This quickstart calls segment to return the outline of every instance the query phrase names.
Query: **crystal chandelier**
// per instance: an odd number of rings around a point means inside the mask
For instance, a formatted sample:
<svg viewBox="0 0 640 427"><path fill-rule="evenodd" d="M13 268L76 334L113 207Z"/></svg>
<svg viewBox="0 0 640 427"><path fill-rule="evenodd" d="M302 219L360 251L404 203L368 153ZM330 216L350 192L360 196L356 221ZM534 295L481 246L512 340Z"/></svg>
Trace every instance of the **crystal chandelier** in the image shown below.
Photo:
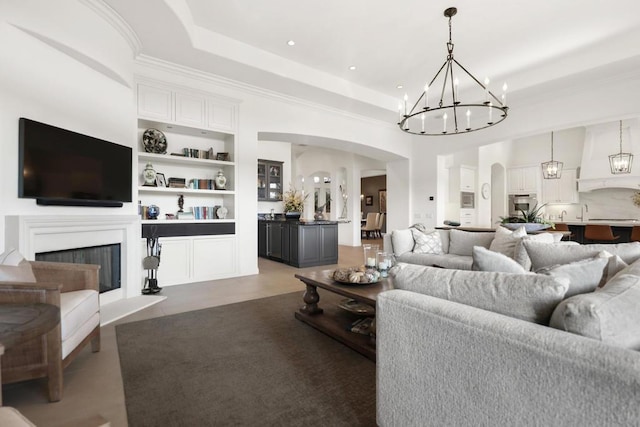
<svg viewBox="0 0 640 427"><path fill-rule="evenodd" d="M553 147L554 143L553 132L551 132L551 160L546 162L541 163L542 171L544 179L560 179L562 174L563 162L553 161Z"/></svg>
<svg viewBox="0 0 640 427"><path fill-rule="evenodd" d="M633 159L633 154L629 153L622 153L622 122L620 119L619 129L620 151L616 154L609 155L610 169L612 174L627 174L631 172L632 163Z"/></svg>
<svg viewBox="0 0 640 427"><path fill-rule="evenodd" d="M500 123L507 117L506 95L507 85L503 85L503 93L500 100L488 89L489 79L485 77L484 84L465 69L453 56L454 45L451 36L451 19L457 12L457 8L452 7L444 10L444 16L449 19L449 40L447 44L448 55L444 63L430 82L425 85L423 90L412 108L408 109L408 95L404 95L404 104L399 105L399 119L398 124L401 130L411 134L432 136L443 135L452 135L480 130ZM434 105L429 105L429 94L437 87L441 87L439 93L439 101ZM472 99L464 102L459 99L459 87L466 84L470 89L464 93ZM457 75L453 67L457 65Z"/></svg>

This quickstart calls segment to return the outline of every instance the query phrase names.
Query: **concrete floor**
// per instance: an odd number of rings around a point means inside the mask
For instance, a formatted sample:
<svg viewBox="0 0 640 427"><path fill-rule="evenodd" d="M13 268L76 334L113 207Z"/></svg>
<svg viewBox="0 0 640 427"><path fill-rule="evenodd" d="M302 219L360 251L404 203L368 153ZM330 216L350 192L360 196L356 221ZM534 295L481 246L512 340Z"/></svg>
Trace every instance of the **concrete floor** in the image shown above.
<svg viewBox="0 0 640 427"><path fill-rule="evenodd" d="M100 353L91 353L90 346L86 347L64 372L64 388L62 401L49 404L46 395L46 381L42 379L3 386L4 405L15 407L36 425L57 427L66 426L97 426L96 420L102 419L110 422L113 427L127 426L125 403L114 325L140 320L266 297L305 289L303 285L293 274L310 270L336 268L328 266L300 269L269 260L258 258L259 274L237 278L166 287L160 292L168 299L101 328L102 347ZM363 261L362 247L339 246L339 266L361 265ZM364 243L378 243L382 248L382 241L370 239ZM154 362L150 354L150 363Z"/></svg>

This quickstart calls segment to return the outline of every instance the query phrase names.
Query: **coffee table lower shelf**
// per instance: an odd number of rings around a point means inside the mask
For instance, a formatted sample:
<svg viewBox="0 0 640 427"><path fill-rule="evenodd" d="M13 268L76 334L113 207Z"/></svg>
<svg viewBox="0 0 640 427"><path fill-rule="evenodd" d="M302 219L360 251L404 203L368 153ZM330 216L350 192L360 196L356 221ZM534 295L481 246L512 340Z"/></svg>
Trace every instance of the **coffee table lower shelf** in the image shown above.
<svg viewBox="0 0 640 427"><path fill-rule="evenodd" d="M311 326L344 344L368 358L374 361L376 360L376 353L374 339L369 335L355 333L350 331L351 324L359 318L359 316L353 315L338 307L323 306L323 312L316 314L306 314L299 311L295 312L295 318Z"/></svg>

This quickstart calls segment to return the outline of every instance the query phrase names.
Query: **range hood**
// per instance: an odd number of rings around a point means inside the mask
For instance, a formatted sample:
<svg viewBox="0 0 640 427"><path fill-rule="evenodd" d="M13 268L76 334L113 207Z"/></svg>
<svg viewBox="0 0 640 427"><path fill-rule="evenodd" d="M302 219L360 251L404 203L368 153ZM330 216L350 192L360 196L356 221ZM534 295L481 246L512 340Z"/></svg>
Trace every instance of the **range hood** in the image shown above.
<svg viewBox="0 0 640 427"><path fill-rule="evenodd" d="M620 147L619 121L600 124L586 127L584 144L578 183L578 192L586 192L599 189L614 188L627 188L640 190L640 127L637 119L623 120L622 139L622 145L623 151L633 153L635 160L630 174L618 175L611 174L609 164L609 155L619 152Z"/></svg>

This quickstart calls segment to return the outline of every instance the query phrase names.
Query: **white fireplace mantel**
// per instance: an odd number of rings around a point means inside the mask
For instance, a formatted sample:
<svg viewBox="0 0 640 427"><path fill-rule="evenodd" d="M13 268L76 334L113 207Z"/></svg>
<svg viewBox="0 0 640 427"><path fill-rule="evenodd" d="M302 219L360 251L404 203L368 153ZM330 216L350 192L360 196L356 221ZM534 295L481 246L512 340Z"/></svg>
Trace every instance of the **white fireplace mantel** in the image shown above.
<svg viewBox="0 0 640 427"><path fill-rule="evenodd" d="M113 244L121 244L121 288L101 294L101 305L120 300L140 295L141 285L140 249L141 229L138 216L132 215L20 215L5 217L5 248L16 248L26 259L35 260L36 253Z"/></svg>

